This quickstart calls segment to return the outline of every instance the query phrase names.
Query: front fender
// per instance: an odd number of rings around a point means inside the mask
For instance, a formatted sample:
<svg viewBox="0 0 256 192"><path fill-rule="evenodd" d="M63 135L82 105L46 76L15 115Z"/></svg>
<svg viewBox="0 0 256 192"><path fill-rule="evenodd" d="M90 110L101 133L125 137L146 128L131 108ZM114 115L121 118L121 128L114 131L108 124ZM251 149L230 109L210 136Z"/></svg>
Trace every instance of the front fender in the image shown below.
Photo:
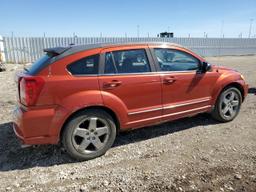
<svg viewBox="0 0 256 192"><path fill-rule="evenodd" d="M229 85L233 84L237 84L237 85L242 87L244 90L245 84L245 83L243 79L242 79L240 74L238 73L223 73L217 80L212 93L212 105L215 105L216 101L217 101L218 97L223 89ZM245 89L244 92L245 93L246 93Z"/></svg>

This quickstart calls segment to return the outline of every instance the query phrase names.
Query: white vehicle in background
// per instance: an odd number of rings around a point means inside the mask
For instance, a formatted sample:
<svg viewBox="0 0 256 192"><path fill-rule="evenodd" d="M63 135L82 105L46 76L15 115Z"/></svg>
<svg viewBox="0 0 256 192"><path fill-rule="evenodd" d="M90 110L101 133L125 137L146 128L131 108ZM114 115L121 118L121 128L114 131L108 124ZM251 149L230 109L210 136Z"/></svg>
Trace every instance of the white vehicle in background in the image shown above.
<svg viewBox="0 0 256 192"><path fill-rule="evenodd" d="M3 39L1 35L0 37L0 72L3 71L7 70L6 69L3 63L5 62L4 52Z"/></svg>

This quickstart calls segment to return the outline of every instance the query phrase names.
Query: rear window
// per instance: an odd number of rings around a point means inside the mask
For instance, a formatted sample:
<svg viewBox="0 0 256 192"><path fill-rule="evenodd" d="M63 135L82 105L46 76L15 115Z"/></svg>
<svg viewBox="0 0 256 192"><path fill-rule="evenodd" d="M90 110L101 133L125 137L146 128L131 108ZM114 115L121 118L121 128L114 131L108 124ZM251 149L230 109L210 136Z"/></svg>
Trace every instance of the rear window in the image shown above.
<svg viewBox="0 0 256 192"><path fill-rule="evenodd" d="M99 55L94 55L92 56L86 57L72 63L67 66L68 71L73 75L93 75L98 74L99 62Z"/></svg>
<svg viewBox="0 0 256 192"><path fill-rule="evenodd" d="M47 54L43 56L42 57L32 64L30 68L26 70L29 75L34 75L41 71L45 66L47 66L52 57L53 56L51 56L48 54Z"/></svg>

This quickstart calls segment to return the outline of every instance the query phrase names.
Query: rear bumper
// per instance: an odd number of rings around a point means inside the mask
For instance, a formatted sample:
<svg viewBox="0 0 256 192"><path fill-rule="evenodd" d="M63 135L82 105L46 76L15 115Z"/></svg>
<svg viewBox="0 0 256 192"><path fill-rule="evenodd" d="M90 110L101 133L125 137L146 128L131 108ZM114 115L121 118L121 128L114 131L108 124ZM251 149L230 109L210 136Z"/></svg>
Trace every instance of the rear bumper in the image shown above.
<svg viewBox="0 0 256 192"><path fill-rule="evenodd" d="M55 135L57 134L52 134L51 128L55 113L55 109L51 108L47 109L41 109L31 110L27 111L21 107L16 107L13 113L13 129L17 137L21 140L22 144L32 145L39 144L54 144L58 143L58 136Z"/></svg>

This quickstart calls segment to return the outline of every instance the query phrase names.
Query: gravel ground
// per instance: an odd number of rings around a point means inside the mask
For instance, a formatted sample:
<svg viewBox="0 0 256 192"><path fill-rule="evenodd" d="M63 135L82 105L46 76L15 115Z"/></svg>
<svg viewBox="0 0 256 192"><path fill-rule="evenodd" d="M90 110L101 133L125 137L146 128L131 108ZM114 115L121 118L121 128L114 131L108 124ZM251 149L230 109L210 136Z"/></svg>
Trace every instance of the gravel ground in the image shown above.
<svg viewBox="0 0 256 192"><path fill-rule="evenodd" d="M233 122L221 124L211 119L209 115L203 114L197 116L176 121L123 133L118 136L114 146L102 157L85 162L75 162L67 156L59 146L42 146L31 148L21 149L17 140L11 128L11 112L15 105L16 95L16 87L13 80L15 70L23 67L19 65L7 65L7 71L0 74L0 191L110 191L256 191L256 97L254 93L256 89L256 56L228 56L219 58L215 57L207 58L211 63L222 63L222 65L234 68L243 73L250 86L250 93L243 105L239 116Z"/></svg>

